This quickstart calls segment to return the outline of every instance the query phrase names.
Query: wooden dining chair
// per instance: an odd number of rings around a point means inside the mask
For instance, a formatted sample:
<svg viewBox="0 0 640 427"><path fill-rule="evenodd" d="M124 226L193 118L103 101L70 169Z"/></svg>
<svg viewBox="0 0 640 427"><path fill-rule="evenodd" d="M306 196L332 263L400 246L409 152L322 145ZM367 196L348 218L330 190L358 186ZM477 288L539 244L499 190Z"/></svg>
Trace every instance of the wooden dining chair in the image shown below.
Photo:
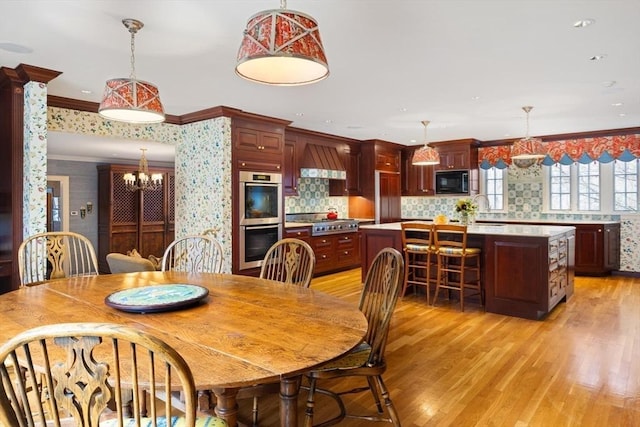
<svg viewBox="0 0 640 427"><path fill-rule="evenodd" d="M106 427L127 425L146 426L167 425L166 415L170 415L174 425L195 426L227 426L223 420L209 416L196 417L196 392L192 374L187 364L177 351L161 340L143 331L123 325L102 323L69 323L46 325L27 330L0 346L0 425L23 427L37 425L73 425L81 427ZM30 397L30 391L37 387L32 378L44 376L49 394L49 405L43 404L40 399ZM184 396L184 408L173 407L171 399L156 399L155 395L166 396L177 390ZM26 375L16 375L6 366L19 364L25 368ZM143 395L149 397L146 403L147 413L141 413ZM128 413L129 404L128 399L132 400L132 410Z"/></svg>
<svg viewBox="0 0 640 427"><path fill-rule="evenodd" d="M260 272L260 278L267 279L308 288L312 279L316 260L314 252L310 245L301 240L293 238L284 238L272 245L265 255ZM279 381L240 389L237 398L241 399L253 397L252 418L253 426L259 426L258 400L260 396L279 392Z"/></svg>
<svg viewBox="0 0 640 427"><path fill-rule="evenodd" d="M441 290L455 291L459 293L461 311L464 311L465 298L474 295L479 295L481 305L484 306L484 294L481 279L481 248L467 246L467 225L445 224L443 225L435 225L434 232L434 241L437 253L437 277L435 294L433 304L435 304Z"/></svg>
<svg viewBox="0 0 640 427"><path fill-rule="evenodd" d="M164 253L161 270L164 271L174 271L194 273L220 273L222 269L223 259L223 252L221 244L213 237L209 235L190 235L174 240L167 248Z"/></svg>
<svg viewBox="0 0 640 427"><path fill-rule="evenodd" d="M286 238L280 240L270 247L263 260L260 273L260 277L285 283L298 285L304 287L309 287L314 271L316 259L313 250L308 243L298 239L292 238Z"/></svg>
<svg viewBox="0 0 640 427"><path fill-rule="evenodd" d="M309 380L305 419L305 427L313 427L314 417L315 394L318 393L332 397L338 405L340 412L337 416L316 425L323 426L334 425L347 417L376 421L390 422L397 427L401 426L399 417L381 375L387 370L384 354L391 318L401 290L404 267L403 256L395 248L384 248L376 256L367 274L358 306L368 320L368 329L362 343L350 352L338 359L314 369L306 374ZM356 415L347 413L342 397L347 394L363 392L368 390L371 392L375 401L378 414L372 415ZM341 391L318 388L318 381L346 377L366 377L367 386ZM381 402L381 398L387 410L387 417L383 417L384 412Z"/></svg>
<svg viewBox="0 0 640 427"><path fill-rule="evenodd" d="M83 235L71 232L46 232L33 235L24 240L18 248L18 262L20 281L21 286L31 286L49 280L73 276L98 275L98 264L94 249L90 241Z"/></svg>

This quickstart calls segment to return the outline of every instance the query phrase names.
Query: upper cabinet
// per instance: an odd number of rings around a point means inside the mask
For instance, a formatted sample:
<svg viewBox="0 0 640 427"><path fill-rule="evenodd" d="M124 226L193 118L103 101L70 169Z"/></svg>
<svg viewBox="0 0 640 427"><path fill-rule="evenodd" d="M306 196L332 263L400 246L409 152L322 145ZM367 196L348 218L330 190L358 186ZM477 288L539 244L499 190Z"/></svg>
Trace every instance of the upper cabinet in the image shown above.
<svg viewBox="0 0 640 427"><path fill-rule="evenodd" d="M380 144L375 144L375 170L387 172L400 172L400 150L394 148L390 148L384 145Z"/></svg>
<svg viewBox="0 0 640 427"><path fill-rule="evenodd" d="M283 188L284 196L299 196L298 188L299 168L298 155L299 151L295 139L291 139L287 136L284 147L284 160L283 183Z"/></svg>
<svg viewBox="0 0 640 427"><path fill-rule="evenodd" d="M440 156L440 163L435 166L435 170L478 169L478 148L479 142L474 139L464 139L462 140L457 140L441 142L436 142L430 143L438 152Z"/></svg>
<svg viewBox="0 0 640 427"><path fill-rule="evenodd" d="M402 150L401 157L402 164L401 169L401 174L402 178L401 185L403 196L432 196L435 194L434 171L434 166L415 166L411 163L415 150L423 146L407 147Z"/></svg>
<svg viewBox="0 0 640 427"><path fill-rule="evenodd" d="M359 144L342 144L338 149L340 156L346 172L346 180L329 180L329 196L358 196L362 194L360 183L360 171L361 153Z"/></svg>
<svg viewBox="0 0 640 427"><path fill-rule="evenodd" d="M237 170L249 170L261 172L281 172L283 168L284 138L284 124L278 123L234 117L232 120L232 133L234 165Z"/></svg>

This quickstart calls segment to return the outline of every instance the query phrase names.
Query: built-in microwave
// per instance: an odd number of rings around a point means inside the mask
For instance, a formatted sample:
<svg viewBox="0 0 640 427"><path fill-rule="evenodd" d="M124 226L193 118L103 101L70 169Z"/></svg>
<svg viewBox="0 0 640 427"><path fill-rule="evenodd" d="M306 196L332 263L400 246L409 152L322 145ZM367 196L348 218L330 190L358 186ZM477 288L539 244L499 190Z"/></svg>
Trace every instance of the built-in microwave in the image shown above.
<svg viewBox="0 0 640 427"><path fill-rule="evenodd" d="M469 170L448 170L446 171L435 171L435 180L436 194L469 194Z"/></svg>

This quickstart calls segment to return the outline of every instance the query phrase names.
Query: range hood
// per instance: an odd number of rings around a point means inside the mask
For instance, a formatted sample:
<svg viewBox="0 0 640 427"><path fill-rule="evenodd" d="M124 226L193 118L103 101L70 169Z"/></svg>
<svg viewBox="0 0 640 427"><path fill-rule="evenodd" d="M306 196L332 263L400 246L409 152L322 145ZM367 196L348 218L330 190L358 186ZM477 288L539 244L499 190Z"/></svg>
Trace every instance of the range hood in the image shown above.
<svg viewBox="0 0 640 427"><path fill-rule="evenodd" d="M311 178L346 179L346 173L345 168L340 159L337 149L334 147L321 145L307 144L300 162L300 176Z"/></svg>

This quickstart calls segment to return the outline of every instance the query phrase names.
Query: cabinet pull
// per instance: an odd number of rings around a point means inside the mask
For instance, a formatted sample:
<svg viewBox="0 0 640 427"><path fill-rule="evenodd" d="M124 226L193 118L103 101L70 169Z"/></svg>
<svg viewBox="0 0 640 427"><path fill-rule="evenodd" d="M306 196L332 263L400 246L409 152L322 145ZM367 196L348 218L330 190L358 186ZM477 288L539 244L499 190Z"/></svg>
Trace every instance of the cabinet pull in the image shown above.
<svg viewBox="0 0 640 427"><path fill-rule="evenodd" d="M322 259L326 259L328 257L326 255L322 255Z"/></svg>
<svg viewBox="0 0 640 427"><path fill-rule="evenodd" d="M348 255L350 253L348 251L344 251L344 255Z"/></svg>
<svg viewBox="0 0 640 427"><path fill-rule="evenodd" d="M302 233L301 232L297 232L297 234L299 237Z"/></svg>

